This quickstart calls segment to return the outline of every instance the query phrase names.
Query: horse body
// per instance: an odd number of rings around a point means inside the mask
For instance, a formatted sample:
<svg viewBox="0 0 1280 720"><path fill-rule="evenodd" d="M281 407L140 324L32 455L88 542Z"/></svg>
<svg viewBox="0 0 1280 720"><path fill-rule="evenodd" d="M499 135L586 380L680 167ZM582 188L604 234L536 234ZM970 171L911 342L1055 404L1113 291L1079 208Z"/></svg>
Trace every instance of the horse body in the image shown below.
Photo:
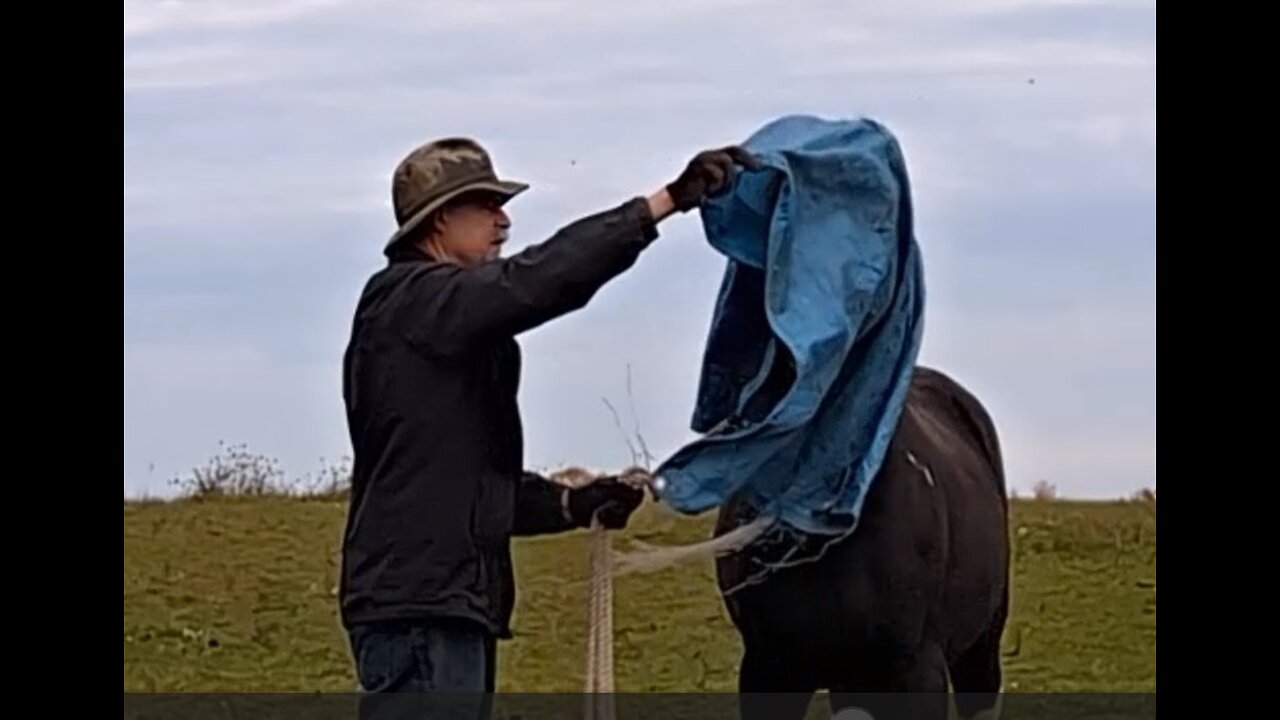
<svg viewBox="0 0 1280 720"><path fill-rule="evenodd" d="M739 678L743 717L801 717L814 691L829 689L834 705L851 703L868 710L879 720L903 713L945 712L948 682L956 692L957 709L966 719L994 707L1002 680L999 647L1009 608L1008 508L1001 453L994 424L982 404L955 380L933 369L918 367L890 451L868 494L855 533L829 547L819 560L778 570L761 584L747 586L723 597L730 616L742 637L744 650ZM717 575L722 594L743 581L753 560L750 549L717 559ZM722 508L715 532L719 536L752 519L746 504L735 499ZM926 693L915 702L934 703L927 708L877 693ZM752 698L753 693L788 693L768 699ZM843 697L847 693L870 694L861 700Z"/></svg>

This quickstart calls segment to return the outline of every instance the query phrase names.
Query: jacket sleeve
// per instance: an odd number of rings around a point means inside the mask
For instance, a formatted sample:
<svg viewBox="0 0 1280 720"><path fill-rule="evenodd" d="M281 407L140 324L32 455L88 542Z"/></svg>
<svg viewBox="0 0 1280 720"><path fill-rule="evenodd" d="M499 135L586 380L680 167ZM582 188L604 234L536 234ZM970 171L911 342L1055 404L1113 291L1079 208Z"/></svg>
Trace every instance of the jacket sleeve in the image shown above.
<svg viewBox="0 0 1280 720"><path fill-rule="evenodd" d="M547 479L536 473L525 471L522 476L517 489L512 535L517 536L529 536L564 532L578 527L566 516L563 499L568 487Z"/></svg>
<svg viewBox="0 0 1280 720"><path fill-rule="evenodd" d="M513 256L469 269L446 263L432 265L409 281L411 338L431 353L445 355L456 353L488 339L515 336L586 305L603 284L632 266L641 252L657 237L656 227L645 199L637 198L618 207L577 220L557 231L552 237Z"/></svg>

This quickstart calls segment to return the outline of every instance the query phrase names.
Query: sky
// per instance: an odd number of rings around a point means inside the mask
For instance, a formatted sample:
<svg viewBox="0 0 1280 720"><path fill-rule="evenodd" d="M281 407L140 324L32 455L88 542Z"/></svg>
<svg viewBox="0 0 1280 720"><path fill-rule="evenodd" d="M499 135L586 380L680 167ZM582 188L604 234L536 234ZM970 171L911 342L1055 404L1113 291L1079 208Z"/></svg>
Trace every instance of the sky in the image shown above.
<svg viewBox="0 0 1280 720"><path fill-rule="evenodd" d="M394 164L419 143L445 135L470 135L491 151L499 173L532 185L512 203L513 251L546 238L562 225L664 186L699 150L737 143L774 118L790 114L879 119L898 137L908 161L928 298L920 362L950 373L980 397L998 425L1010 484L1024 493L1043 480L1068 497L1118 497L1155 484L1155 4L1153 0L894 0L775 2L764 0L431 0L125 0L125 495L162 496L227 443L276 460L290 477L305 476L350 456L341 397L340 364L359 290L384 261L380 248L394 230L390 184ZM671 218L634 268L604 287L586 308L520 336L525 358L520 398L526 430L526 466L619 469L632 462L626 439L637 426L657 460L687 443L702 353L725 260L706 243L696 213ZM621 411L620 430L604 400Z"/></svg>

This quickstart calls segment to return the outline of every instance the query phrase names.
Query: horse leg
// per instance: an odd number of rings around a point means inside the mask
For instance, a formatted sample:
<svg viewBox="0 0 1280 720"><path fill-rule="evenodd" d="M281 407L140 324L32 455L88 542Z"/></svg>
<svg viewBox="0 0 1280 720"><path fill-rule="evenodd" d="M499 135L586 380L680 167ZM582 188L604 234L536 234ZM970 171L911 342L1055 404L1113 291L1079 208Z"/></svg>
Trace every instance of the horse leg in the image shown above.
<svg viewBox="0 0 1280 720"><path fill-rule="evenodd" d="M743 720L801 720L806 714L813 695L818 688L816 681L805 676L798 663L792 663L781 660L779 652L760 649L753 650L748 646L741 663L739 677L739 717Z"/></svg>
<svg viewBox="0 0 1280 720"><path fill-rule="evenodd" d="M973 720L981 715L987 720L996 720L999 715L999 693L1002 683L1002 671L1000 661L1000 643L1005 624L1006 610L1003 605L997 616L988 628L971 647L954 660L949 669L958 713L965 720Z"/></svg>
<svg viewBox="0 0 1280 720"><path fill-rule="evenodd" d="M829 699L833 715L845 708L860 708L877 720L946 720L948 711L947 678L947 666L941 649L935 645L928 645L914 653L891 652L871 653L852 665L843 681L831 685Z"/></svg>

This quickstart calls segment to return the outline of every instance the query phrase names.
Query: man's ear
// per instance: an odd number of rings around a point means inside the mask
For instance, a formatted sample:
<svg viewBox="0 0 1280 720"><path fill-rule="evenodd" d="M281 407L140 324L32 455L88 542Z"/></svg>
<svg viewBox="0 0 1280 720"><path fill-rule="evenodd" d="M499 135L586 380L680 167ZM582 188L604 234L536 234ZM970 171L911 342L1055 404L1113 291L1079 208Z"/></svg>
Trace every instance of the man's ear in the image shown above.
<svg viewBox="0 0 1280 720"><path fill-rule="evenodd" d="M429 223L435 234L443 234L447 225L447 218L450 208L446 206L435 212L429 220Z"/></svg>

